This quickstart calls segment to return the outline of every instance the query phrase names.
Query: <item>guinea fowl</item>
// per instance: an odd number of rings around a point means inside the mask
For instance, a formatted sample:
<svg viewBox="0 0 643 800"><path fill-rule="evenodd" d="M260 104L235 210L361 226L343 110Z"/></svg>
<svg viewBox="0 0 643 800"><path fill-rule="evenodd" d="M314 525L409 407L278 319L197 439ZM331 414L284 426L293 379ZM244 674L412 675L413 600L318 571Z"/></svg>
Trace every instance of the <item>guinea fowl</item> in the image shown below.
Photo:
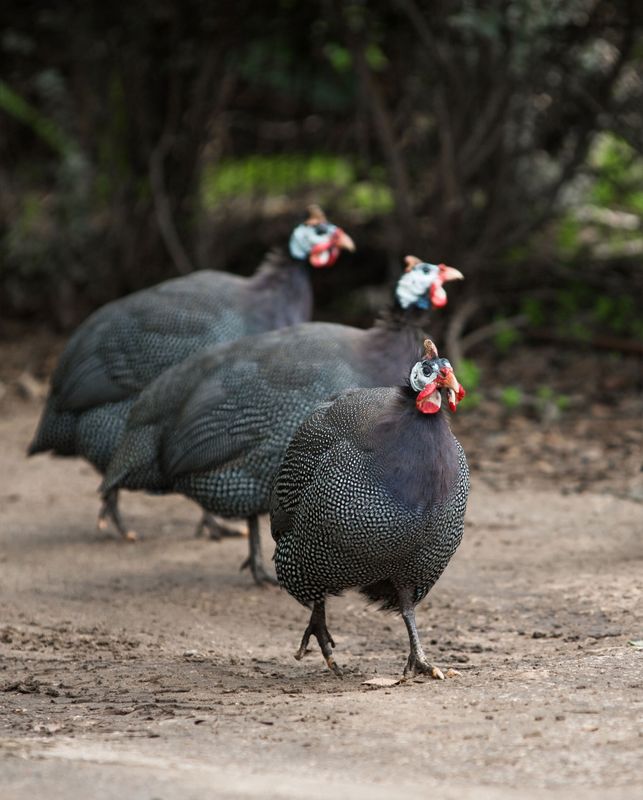
<svg viewBox="0 0 643 800"><path fill-rule="evenodd" d="M451 432L445 416L441 412L441 391L445 389L452 412L464 394L447 359L439 358L434 344L426 339L424 358L413 366L407 387L354 390L318 407L295 433L274 485L271 504L271 526L276 545L274 558L279 583L302 604L313 609L296 658L303 658L311 635L316 637L327 664L336 674L342 675L333 655L334 642L325 624L325 598L355 587L385 609L399 611L406 625L410 642L410 652L403 675L423 673L442 679L442 672L427 661L417 632L414 609L440 577L462 538L469 485L468 467L463 450Z"/></svg>
<svg viewBox="0 0 643 800"><path fill-rule="evenodd" d="M271 581L262 565L257 515L268 511L271 486L294 431L317 404L346 389L360 386L397 385L403 377L404 366L415 356L422 324L428 320L426 312L410 304L404 309L397 305L368 330L330 323L308 323L208 349L170 369L147 387L131 410L121 442L109 466L101 490L106 494L118 488L181 493L198 502L206 510L224 517L248 517L250 554L245 564L250 566L256 582ZM455 269L442 265L435 269L435 280L441 283L463 276Z"/></svg>
<svg viewBox="0 0 643 800"><path fill-rule="evenodd" d="M30 455L49 450L60 456L83 456L103 474L122 433L129 410L141 390L166 369L206 347L309 320L313 306L308 265L328 268L338 259L341 249L354 250L353 240L338 227L328 222L320 207L310 206L305 220L292 231L288 253L270 252L250 279L219 271L206 270L168 281L113 302L96 311L78 328L67 345L53 375L50 393L36 435L28 450ZM107 528L109 518L125 539L135 539L134 533L126 529L119 514L116 491L105 494L98 520L99 528ZM214 520L206 516L204 523L216 533Z"/></svg>

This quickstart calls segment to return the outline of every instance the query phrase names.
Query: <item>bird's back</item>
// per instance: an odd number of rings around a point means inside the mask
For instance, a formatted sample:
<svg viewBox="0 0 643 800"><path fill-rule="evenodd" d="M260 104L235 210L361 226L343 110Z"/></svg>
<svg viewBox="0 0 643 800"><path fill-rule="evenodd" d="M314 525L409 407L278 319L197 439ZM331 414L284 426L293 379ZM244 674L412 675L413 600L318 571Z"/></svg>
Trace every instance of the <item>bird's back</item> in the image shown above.
<svg viewBox="0 0 643 800"><path fill-rule="evenodd" d="M170 366L184 359L202 347L246 335L245 308L245 279L225 273L202 271L146 289L108 304L91 315L75 332L65 349L52 379L52 388L61 410L83 410L98 404L121 399L139 391L154 378Z"/></svg>
<svg viewBox="0 0 643 800"><path fill-rule="evenodd" d="M267 510L272 482L294 431L318 403L350 387L378 384L381 373L372 369L362 354L370 333L350 327L326 323L308 323L210 349L167 371L141 394L128 420L127 432L109 468L105 486L180 491L210 509L226 515L245 515ZM147 477L141 470L141 454L153 452ZM163 485L149 486L152 476L158 481L163 476ZM144 435L148 441L144 447L139 438Z"/></svg>
<svg viewBox="0 0 643 800"><path fill-rule="evenodd" d="M162 283L108 304L91 315L76 331L65 348L53 376L50 394L36 435L30 449L30 454L50 449L65 455L84 455L101 470L116 445L131 403L144 387L167 369L203 349L267 330L278 324L270 298L276 289L269 284L270 274L278 272L279 267L271 261L256 281L223 272L201 271ZM82 426L82 416L94 411L109 424ZM308 310L310 304L307 296L303 305ZM94 458L94 452L101 452L100 461Z"/></svg>

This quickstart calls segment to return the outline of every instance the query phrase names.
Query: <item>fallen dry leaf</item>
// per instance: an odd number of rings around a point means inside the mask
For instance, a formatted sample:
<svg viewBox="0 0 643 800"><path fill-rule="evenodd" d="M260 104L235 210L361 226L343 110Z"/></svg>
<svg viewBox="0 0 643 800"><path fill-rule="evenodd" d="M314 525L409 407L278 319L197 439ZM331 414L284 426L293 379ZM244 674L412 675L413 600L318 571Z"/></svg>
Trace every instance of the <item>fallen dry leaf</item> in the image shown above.
<svg viewBox="0 0 643 800"><path fill-rule="evenodd" d="M400 684L400 679L389 678L383 677L377 677L362 682L362 685L370 686L376 688L381 688L394 686Z"/></svg>

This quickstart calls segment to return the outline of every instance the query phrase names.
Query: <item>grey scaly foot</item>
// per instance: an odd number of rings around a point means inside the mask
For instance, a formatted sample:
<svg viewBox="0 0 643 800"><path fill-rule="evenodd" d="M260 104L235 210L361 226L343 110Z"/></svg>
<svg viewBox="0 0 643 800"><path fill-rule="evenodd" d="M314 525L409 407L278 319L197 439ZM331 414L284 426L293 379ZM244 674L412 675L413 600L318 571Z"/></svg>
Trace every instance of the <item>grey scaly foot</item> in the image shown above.
<svg viewBox="0 0 643 800"><path fill-rule="evenodd" d="M252 573L255 583L260 586L267 584L278 585L278 581L266 571L263 565L258 517L255 515L248 518L249 538L249 556L245 559L240 568L242 570L249 567Z"/></svg>
<svg viewBox="0 0 643 800"><path fill-rule="evenodd" d="M195 531L195 537L199 538L206 532L210 540L219 541L223 538L236 538L245 536L243 532L227 527L217 522L213 515L208 512L204 511L201 519Z"/></svg>
<svg viewBox="0 0 643 800"><path fill-rule="evenodd" d="M420 674L430 675L433 679L444 680L444 676L441 670L431 664L427 659L422 648L417 629L415 617L414 588L407 586L398 588L398 593L400 605L400 611L408 631L410 646L410 653L404 671L404 678L410 677Z"/></svg>
<svg viewBox="0 0 643 800"><path fill-rule="evenodd" d="M327 628L325 618L325 605L322 603L314 606L310 621L303 635L299 649L295 654L296 660L301 660L308 651L308 645L311 635L314 635L317 640L325 660L329 668L338 677L343 677L343 672L335 660L332 649L335 647L335 643Z"/></svg>
<svg viewBox="0 0 643 800"><path fill-rule="evenodd" d="M118 506L118 490L113 490L103 497L102 507L99 511L97 522L97 528L102 531L108 530L110 520L114 526L124 540L130 542L135 542L138 538L136 532L126 528L122 520Z"/></svg>
<svg viewBox="0 0 643 800"><path fill-rule="evenodd" d="M261 561L258 563L254 563L249 555L242 563L239 570L250 569L254 580L257 585L262 586L266 584L278 586L279 584L276 578L267 572Z"/></svg>
<svg viewBox="0 0 643 800"><path fill-rule="evenodd" d="M414 677L419 674L429 675L432 678L439 680L444 680L445 676L439 668L433 665L424 657L419 657L411 653L408 658L404 671L404 678Z"/></svg>

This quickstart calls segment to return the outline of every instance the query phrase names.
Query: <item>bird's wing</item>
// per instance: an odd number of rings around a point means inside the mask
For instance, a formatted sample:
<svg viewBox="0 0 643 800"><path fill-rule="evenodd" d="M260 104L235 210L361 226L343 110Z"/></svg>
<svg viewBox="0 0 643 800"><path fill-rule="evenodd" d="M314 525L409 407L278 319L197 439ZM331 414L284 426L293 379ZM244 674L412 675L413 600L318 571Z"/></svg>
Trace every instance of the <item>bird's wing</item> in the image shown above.
<svg viewBox="0 0 643 800"><path fill-rule="evenodd" d="M74 334L63 352L52 379L52 392L56 399L57 406L60 411L80 411L102 403L114 402L124 399L130 394L109 368L103 355L102 348L105 341L111 334L112 324L107 314L103 313L106 309L102 309L84 323Z"/></svg>
<svg viewBox="0 0 643 800"><path fill-rule="evenodd" d="M361 480L372 450L370 422L391 399L390 390L369 390L351 389L341 393L334 401L320 404L298 429L289 446L273 488L271 503L271 524L273 537L277 541L283 533L297 529L295 518L301 506L306 506L309 498L314 495L314 507L323 518L328 511L328 522L333 512L338 483L350 473L357 482Z"/></svg>
<svg viewBox="0 0 643 800"><path fill-rule="evenodd" d="M274 469L266 466L280 460L292 435L311 407L345 387L359 384L362 377L355 367L355 339L362 335L340 326L310 323L239 340L202 351L165 371L142 392L130 412L125 433L109 471L114 481L121 481L135 469L139 472L141 459L162 474L164 487L182 475L242 466L251 470ZM136 443L145 440L145 449Z"/></svg>
<svg viewBox="0 0 643 800"><path fill-rule="evenodd" d="M292 528L292 515L296 510L303 492L311 485L320 461L338 439L327 423L327 414L334 401L322 402L299 427L288 448L272 491L270 513L272 535L276 542L283 533Z"/></svg>
<svg viewBox="0 0 643 800"><path fill-rule="evenodd" d="M202 369L202 375L186 395L179 412L166 420L163 447L163 469L173 477L187 473L221 468L238 459L252 459L263 451L273 457L275 452L284 449L292 434L309 409L341 388L355 383L358 379L348 354L345 332L326 326L321 330L327 337L321 344L317 327L313 324L297 326L288 332L274 331L259 337L249 337L233 343L225 350L214 347L209 365ZM344 359L340 365L336 362L343 345Z"/></svg>
<svg viewBox="0 0 643 800"><path fill-rule="evenodd" d="M237 365L222 365L220 369L204 377L193 390L180 409L178 414L171 419L166 418L162 458L164 473L174 479L182 474L218 468L245 454L249 447L258 447L263 439L270 434L270 423L247 390L247 377Z"/></svg>

